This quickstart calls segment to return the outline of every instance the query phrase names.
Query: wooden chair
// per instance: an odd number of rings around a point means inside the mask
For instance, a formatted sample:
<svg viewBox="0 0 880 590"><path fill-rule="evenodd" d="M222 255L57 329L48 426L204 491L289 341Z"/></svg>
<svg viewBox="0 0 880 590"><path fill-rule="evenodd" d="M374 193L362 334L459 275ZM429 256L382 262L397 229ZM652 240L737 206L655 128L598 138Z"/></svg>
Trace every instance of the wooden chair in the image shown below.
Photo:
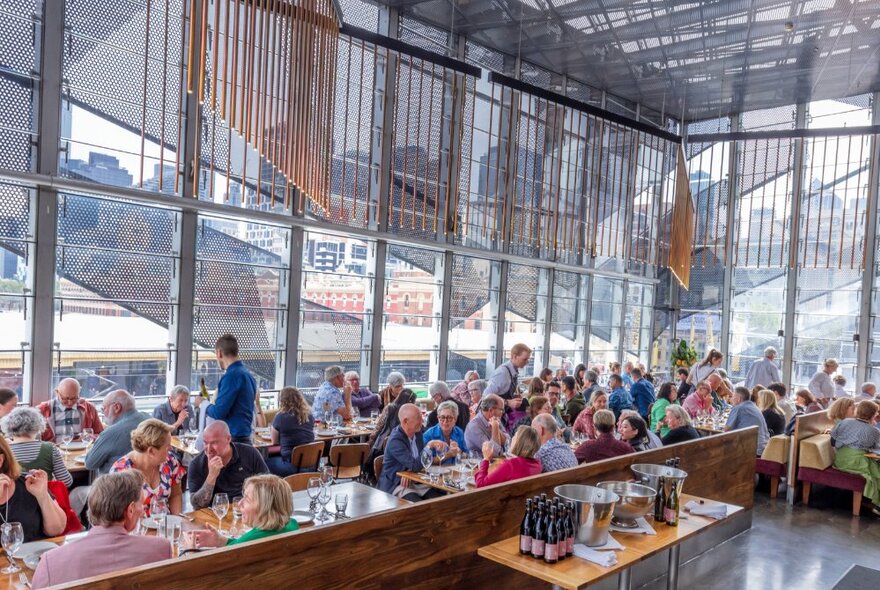
<svg viewBox="0 0 880 590"><path fill-rule="evenodd" d="M334 479L357 479L363 474L362 467L369 453L370 449L369 445L365 443L359 443L355 444L341 444L330 447L329 463L335 468Z"/></svg>
<svg viewBox="0 0 880 590"><path fill-rule="evenodd" d="M374 467L374 472L377 483L381 476L384 460L384 455L380 455L375 458L373 463Z"/></svg>
<svg viewBox="0 0 880 590"><path fill-rule="evenodd" d="M319 462L324 450L325 441L316 441L316 442L299 445L293 448L291 459L291 465L295 466L298 472L305 470L313 472L318 470Z"/></svg>
<svg viewBox="0 0 880 590"><path fill-rule="evenodd" d="M305 472L307 473L299 473L283 478L293 492L306 490L307 489L309 478L316 477L316 473Z"/></svg>

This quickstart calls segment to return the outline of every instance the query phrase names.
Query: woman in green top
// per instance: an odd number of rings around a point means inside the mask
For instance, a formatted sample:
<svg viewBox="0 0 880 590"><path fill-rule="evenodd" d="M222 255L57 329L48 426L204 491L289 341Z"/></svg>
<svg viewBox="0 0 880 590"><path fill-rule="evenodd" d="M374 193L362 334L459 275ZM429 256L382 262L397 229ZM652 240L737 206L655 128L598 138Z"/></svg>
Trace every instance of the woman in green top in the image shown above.
<svg viewBox="0 0 880 590"><path fill-rule="evenodd" d="M196 549L234 545L279 534L298 530L298 525L290 516L293 511L291 491L287 483L279 477L269 474L263 474L250 477L244 481L242 498L240 504L243 524L253 528L236 539L229 539L220 534L212 525L209 530L194 531L190 535L190 545Z"/></svg>
<svg viewBox="0 0 880 590"><path fill-rule="evenodd" d="M659 431L661 438L667 434L671 429L664 423L666 408L671 404L676 403L677 397L677 391L673 383L667 382L662 384L659 390L656 401L653 403L651 411L651 430L655 432Z"/></svg>

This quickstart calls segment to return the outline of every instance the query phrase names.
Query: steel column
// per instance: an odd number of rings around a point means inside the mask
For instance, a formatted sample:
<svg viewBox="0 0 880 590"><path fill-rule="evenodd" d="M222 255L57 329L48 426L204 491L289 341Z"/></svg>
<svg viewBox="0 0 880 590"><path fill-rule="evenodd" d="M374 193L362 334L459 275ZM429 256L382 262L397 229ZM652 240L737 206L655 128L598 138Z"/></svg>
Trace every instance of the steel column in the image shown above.
<svg viewBox="0 0 880 590"><path fill-rule="evenodd" d="M299 227L292 227L288 249L286 253L288 262L288 285L279 292L279 300L285 302L281 313L286 319L286 324L279 331L278 348L283 351L281 371L276 372L276 386L295 385L297 375L299 356L300 306L302 288L303 254L305 243L305 231Z"/></svg>
<svg viewBox="0 0 880 590"><path fill-rule="evenodd" d="M193 326L195 299L195 284L198 214L193 211L182 211L177 213L178 219L178 226L174 236L176 253L180 256L176 282L172 287L172 301L176 301L178 305L175 322L169 324L169 337L176 353L171 354L171 365L168 369L167 382L192 386L197 385L191 380L194 361Z"/></svg>
<svg viewBox="0 0 880 590"><path fill-rule="evenodd" d="M735 258L732 254L735 234L738 230L737 224L736 207L739 196L737 180L738 144L735 140L729 143L728 161L728 190L725 244L725 257L730 262L723 267L722 308L721 318L722 320L720 345L728 359L727 366L730 366L730 329L732 309L732 290L734 269L733 262ZM732 129L737 129L739 125L739 115L732 115L730 122Z"/></svg>
<svg viewBox="0 0 880 590"><path fill-rule="evenodd" d="M453 279L453 254L450 250L437 255L437 262L442 271L442 278L439 286L442 291L438 318L439 332L437 372L437 379L448 380L448 353L449 335L451 320L451 290ZM435 301L435 310L437 306Z"/></svg>
<svg viewBox="0 0 880 590"><path fill-rule="evenodd" d="M865 212L866 218L862 281L862 290L858 333L859 337L855 384L858 392L863 382L870 380L871 350L873 346L880 346L880 342L873 342L872 312L880 314L880 310L872 309L873 293L877 270L878 227L878 201L880 190L880 137L874 135L871 139L867 201ZM880 121L880 93L874 93L872 105L872 124L877 125Z"/></svg>

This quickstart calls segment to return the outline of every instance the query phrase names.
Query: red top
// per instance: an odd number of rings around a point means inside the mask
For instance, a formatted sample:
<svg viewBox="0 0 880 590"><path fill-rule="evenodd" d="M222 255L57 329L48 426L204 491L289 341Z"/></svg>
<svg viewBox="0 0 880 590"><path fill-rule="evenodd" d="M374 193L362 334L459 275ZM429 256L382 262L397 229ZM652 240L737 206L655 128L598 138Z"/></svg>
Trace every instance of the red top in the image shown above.
<svg viewBox="0 0 880 590"><path fill-rule="evenodd" d="M513 480L530 476L540 474L542 468L540 460L536 459L531 459L515 456L504 461L495 469L490 474L488 471L489 463L487 460L483 460L478 471L475 475L475 482L477 488Z"/></svg>
<svg viewBox="0 0 880 590"><path fill-rule="evenodd" d="M628 443L622 441L616 440L611 433L599 433L597 439L584 442L575 450L575 455L580 463L587 463L623 455L636 452Z"/></svg>

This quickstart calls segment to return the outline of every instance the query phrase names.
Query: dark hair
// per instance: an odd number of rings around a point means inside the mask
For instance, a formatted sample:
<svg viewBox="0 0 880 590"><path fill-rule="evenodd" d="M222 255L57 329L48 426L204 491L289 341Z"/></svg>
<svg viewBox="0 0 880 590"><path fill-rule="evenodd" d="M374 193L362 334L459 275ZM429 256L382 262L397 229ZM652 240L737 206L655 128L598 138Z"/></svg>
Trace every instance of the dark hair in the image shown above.
<svg viewBox="0 0 880 590"><path fill-rule="evenodd" d="M713 361L717 359L723 359L722 353L716 349L711 348L708 352L704 360L698 365L702 367L709 364Z"/></svg>
<svg viewBox="0 0 880 590"><path fill-rule="evenodd" d="M660 387L657 396L658 399L663 399L670 400L671 395L676 389L674 384L670 382L664 382Z"/></svg>
<svg viewBox="0 0 880 590"><path fill-rule="evenodd" d="M779 382L775 382L770 384L765 388L772 391L779 396L784 397L787 395L787 390L784 384Z"/></svg>
<svg viewBox="0 0 880 590"><path fill-rule="evenodd" d="M0 388L0 405L5 404L12 399L15 398L17 399L17 395L15 391L11 389L7 388Z"/></svg>
<svg viewBox="0 0 880 590"><path fill-rule="evenodd" d="M641 369L637 367L633 367L630 372L632 377L635 378L641 378L643 375Z"/></svg>
<svg viewBox="0 0 880 590"><path fill-rule="evenodd" d="M596 370L590 370L585 373L584 378L585 382L587 381L595 383L598 379L598 374L594 371Z"/></svg>
<svg viewBox="0 0 880 590"><path fill-rule="evenodd" d="M751 395L751 391L747 388L743 386L738 386L734 389L734 393L740 397L744 401L749 401L752 399Z"/></svg>
<svg viewBox="0 0 880 590"><path fill-rule="evenodd" d="M680 367L676 372L677 375L682 375L686 377L689 375L689 371L686 368Z"/></svg>
<svg viewBox="0 0 880 590"><path fill-rule="evenodd" d="M552 377L553 373L553 371L548 367L544 367L539 374L538 378L543 381L547 379L548 377Z"/></svg>
<svg viewBox="0 0 880 590"><path fill-rule="evenodd" d="M551 387L561 388L561 384L555 379L554 379L548 383L545 387L545 389L549 389Z"/></svg>
<svg viewBox="0 0 880 590"><path fill-rule="evenodd" d="M574 376L577 386L582 388L585 384L585 379L582 375L587 369L583 363L579 363L575 368L574 372Z"/></svg>
<svg viewBox="0 0 880 590"><path fill-rule="evenodd" d="M610 385L612 381L617 381L618 385L622 385L623 381L621 376L618 374L612 374L609 378L609 385Z"/></svg>
<svg viewBox="0 0 880 590"><path fill-rule="evenodd" d="M628 422L632 428L636 430L637 432L635 439L641 441L645 441L648 437L647 423L639 416L635 415L631 415L624 418L624 421Z"/></svg>
<svg viewBox="0 0 880 590"><path fill-rule="evenodd" d="M563 388L574 391L576 390L576 379L572 376L567 376L562 379Z"/></svg>
<svg viewBox="0 0 880 590"><path fill-rule="evenodd" d="M410 403L415 403L416 396L413 390L409 388L403 388L400 393L395 399L393 403L399 407L405 404Z"/></svg>
<svg viewBox="0 0 880 590"><path fill-rule="evenodd" d="M220 350L223 356L230 357L237 357L239 354L239 346L236 338L231 334L227 333L219 337L215 345L215 350Z"/></svg>

